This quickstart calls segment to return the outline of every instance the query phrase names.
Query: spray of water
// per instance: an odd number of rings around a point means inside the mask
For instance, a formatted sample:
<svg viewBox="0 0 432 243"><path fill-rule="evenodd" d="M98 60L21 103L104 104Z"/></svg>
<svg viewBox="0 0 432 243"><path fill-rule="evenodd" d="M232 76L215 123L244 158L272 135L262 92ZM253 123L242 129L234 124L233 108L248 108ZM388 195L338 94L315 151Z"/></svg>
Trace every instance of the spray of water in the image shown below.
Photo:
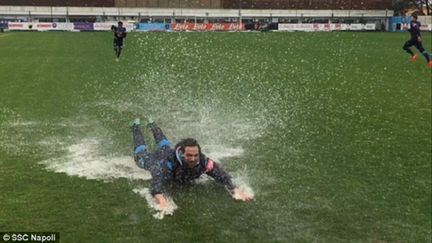
<svg viewBox="0 0 432 243"><path fill-rule="evenodd" d="M94 179L108 181L118 178L126 178L130 180L139 180L137 179L147 180L151 178L150 173L137 167L130 156L113 156L100 154L100 150L99 147L101 142L95 138L87 138L69 146L63 157L51 158L41 162L41 163L46 165L47 169L72 176L84 177L88 179Z"/></svg>
<svg viewBox="0 0 432 243"><path fill-rule="evenodd" d="M153 215L153 217L157 219L162 219L167 215L173 215L174 211L178 208L171 197L170 196L166 196L168 203L168 205L167 209L163 210L160 208L159 204L157 204L151 194L149 189L147 188L137 188L133 189L133 192L139 195L145 199L149 207L157 211Z"/></svg>
<svg viewBox="0 0 432 243"><path fill-rule="evenodd" d="M255 193L251 186L250 185L247 170L247 166L245 165L244 169L240 171L236 171L233 175L233 183L247 196L253 198L255 197ZM238 200L241 198L239 198L233 197Z"/></svg>
<svg viewBox="0 0 432 243"><path fill-rule="evenodd" d="M64 152L61 156L55 156L39 163L45 164L48 170L73 176L78 176L88 179L101 180L109 182L117 178L126 178L130 180L151 180L150 173L137 167L133 161L132 156L116 156L101 153L101 147L105 139L100 137L93 137L91 138L84 138L72 144L68 145L64 142L60 143L58 138L51 138L40 141L40 144L47 146L53 146L61 144L65 147ZM144 198L147 203L148 207L157 211L153 215L154 218L161 219L168 215L172 215L177 208L178 208L171 197L167 197L169 205L167 210L162 211L159 206L153 199L148 188L143 187L133 189L133 192ZM221 145L209 145L204 147L209 157L217 161L223 160L224 161L232 157L241 157L244 151L241 147L233 148ZM245 171L242 171L239 176L234 178L234 183L243 191L248 195L254 195L254 192L245 179ZM210 178L206 176L202 176L196 183L206 183Z"/></svg>
<svg viewBox="0 0 432 243"><path fill-rule="evenodd" d="M39 121L28 121L15 114L9 114L6 118L7 122L1 124L2 128L1 135L3 139L1 143L3 148L11 154L18 154L22 153L23 146L17 146L17 142L25 143L30 147L33 142L25 138L36 134L40 140L35 143L41 147L49 158L40 162L46 166L47 170L93 180L101 180L109 182L119 178L125 178L129 180L151 180L150 173L137 167L134 162L131 154L125 155L118 155L119 150L112 153L103 153L106 142L110 140L109 135L109 130L101 126L94 126L86 121L63 120L56 123L47 124ZM215 161L226 163L232 158L243 156L244 150L240 145L232 146L220 140L227 139L217 133L218 131L213 128L219 126L217 121L207 112L200 112L202 118L191 126L196 126L203 139L202 145L204 153ZM162 211L152 198L148 188L141 187L132 190L138 195L144 198L150 208L156 210L154 217L160 219L167 215L172 215L177 208L172 198L168 198L170 206L168 210ZM225 127L227 133L236 137L244 138L249 133L257 130L250 124L241 123L238 119L235 126ZM244 176L248 173L244 171L240 173L231 173L234 177L234 182L241 190L250 195L255 194ZM93 106L106 106L113 107L122 112L139 107L129 103L115 106L111 103L101 102ZM177 131L184 136L189 135L184 131L188 130L186 125L181 125L173 133L167 128L168 134L173 134ZM63 130L69 131L67 137L52 136L52 131ZM204 176L196 183L206 183L209 178ZM98 128L90 134L82 131L94 130Z"/></svg>
<svg viewBox="0 0 432 243"><path fill-rule="evenodd" d="M81 104L81 113L74 118L58 122L58 129L62 129L62 134L52 130L47 134L37 134L41 138L38 145L44 148L48 159L41 162L48 170L89 179L112 181L117 178L126 178L130 180L151 180L150 174L136 166L130 152L106 141L125 143L115 139L123 136L123 130L113 131L111 128L136 117L144 119L150 116L159 123L167 136L174 143L185 137L194 137L199 141L205 154L218 162L229 163L229 159L243 156L244 150L241 145L246 141L260 137L269 125L268 115L273 113L262 104L254 101L262 92L267 82L242 82L256 77L248 75L242 76L245 70L238 70L238 75L229 78L232 82L221 81L218 76L224 77L230 70L226 70L222 67L211 67L212 63L207 63L214 72L213 74L199 73L198 69L190 70L192 74L200 74L198 80L178 68L176 63L184 65L183 61L188 62L201 63L203 48L189 49L180 44L168 45L175 50L159 50L157 55L149 55L143 52L146 48L137 48L134 52L137 60L135 72L130 73L105 71L111 75L93 79L84 85L81 91L82 95L89 93L94 94L94 101ZM246 171L232 173L235 184L246 193L250 195L255 194L248 182ZM239 85L249 85L253 93L241 98L242 102L230 102L224 98L228 89L231 97L238 98ZM133 191L146 200L150 208L158 210L147 188L137 188ZM166 58L169 64L163 73L159 66L150 65L153 58ZM1 138L21 136L23 139L33 132L42 133L36 130L28 131L24 130L18 135L11 136L11 129L2 132ZM30 126L40 127L38 121L21 121L10 126L21 127ZM146 36L138 39L137 47L139 47L158 40L147 40L156 36ZM177 206L173 203L172 210L154 216L160 218L173 213ZM180 36L171 40L182 43L184 37ZM192 94L189 86L198 88L199 92ZM149 131L143 128L146 138L150 136ZM179 56L187 56L187 59L175 60ZM13 145L7 150L14 150ZM193 68L197 65L187 65ZM201 181L207 181L206 176ZM124 132L128 132L125 125ZM144 71L141 67L147 67Z"/></svg>

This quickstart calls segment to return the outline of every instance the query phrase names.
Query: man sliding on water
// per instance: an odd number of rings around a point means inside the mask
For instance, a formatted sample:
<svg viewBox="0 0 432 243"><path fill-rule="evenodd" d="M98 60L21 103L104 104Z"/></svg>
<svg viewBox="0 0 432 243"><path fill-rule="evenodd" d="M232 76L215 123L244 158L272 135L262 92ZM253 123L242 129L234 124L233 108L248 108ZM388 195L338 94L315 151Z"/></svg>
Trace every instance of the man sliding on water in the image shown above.
<svg viewBox="0 0 432 243"><path fill-rule="evenodd" d="M148 152L148 147L144 140L140 127L140 123L139 119L135 119L132 128L134 144L134 149L135 161L138 166L150 172L152 177L152 186L151 193L160 207L162 211L167 210L168 206L168 202L164 192L166 185L171 182L182 184L188 183L204 174L206 174L213 178L217 182L225 186L230 192L232 197L237 200L248 201L253 199L253 195L248 195L235 186L231 180L231 177L215 162L201 153L201 148L197 141L191 138L184 139L177 144L173 149L170 143L165 136L162 131L154 122L150 122L148 125L158 146L156 151L152 153Z"/></svg>

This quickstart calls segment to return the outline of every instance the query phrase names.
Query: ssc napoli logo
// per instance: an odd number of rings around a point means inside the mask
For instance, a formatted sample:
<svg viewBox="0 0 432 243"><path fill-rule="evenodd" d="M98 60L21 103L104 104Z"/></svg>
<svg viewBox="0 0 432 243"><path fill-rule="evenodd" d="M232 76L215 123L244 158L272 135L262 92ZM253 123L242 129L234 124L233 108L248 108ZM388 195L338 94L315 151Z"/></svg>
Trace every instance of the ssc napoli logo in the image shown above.
<svg viewBox="0 0 432 243"><path fill-rule="evenodd" d="M56 23L52 23L52 27L55 28L57 27L57 24Z"/></svg>

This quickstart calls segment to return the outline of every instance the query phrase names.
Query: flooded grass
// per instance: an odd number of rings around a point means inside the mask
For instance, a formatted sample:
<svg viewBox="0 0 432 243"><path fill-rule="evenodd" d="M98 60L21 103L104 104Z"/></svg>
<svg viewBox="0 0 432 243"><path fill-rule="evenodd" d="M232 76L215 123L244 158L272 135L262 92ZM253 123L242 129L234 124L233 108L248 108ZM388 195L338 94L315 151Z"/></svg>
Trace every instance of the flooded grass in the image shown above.
<svg viewBox="0 0 432 243"><path fill-rule="evenodd" d="M0 203L0 231L58 231L63 242L348 242L431 242L431 72L422 58L413 64L401 47L409 34L375 33L133 33L128 36L120 62L116 63L110 33L8 33L0 42ZM201 180L192 186L168 192L177 207L173 215L158 220L148 198L149 174L135 166L132 156L132 138L128 123L136 117L156 120L173 143L185 137L196 137L206 154L219 162L234 178L237 184L253 191L257 199L248 203L235 202L225 189L210 180ZM431 35L423 34L426 50L431 50ZM155 148L150 132L144 128L145 139Z"/></svg>

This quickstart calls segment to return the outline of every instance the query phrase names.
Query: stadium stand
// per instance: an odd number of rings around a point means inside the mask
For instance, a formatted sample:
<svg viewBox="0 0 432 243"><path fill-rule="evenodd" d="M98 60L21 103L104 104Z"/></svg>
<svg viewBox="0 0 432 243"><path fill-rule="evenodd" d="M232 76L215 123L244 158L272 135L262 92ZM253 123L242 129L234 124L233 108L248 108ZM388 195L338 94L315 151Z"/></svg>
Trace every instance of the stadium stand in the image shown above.
<svg viewBox="0 0 432 243"><path fill-rule="evenodd" d="M68 6L73 7L71 6L78 7L115 7L115 1L113 0L73 0L69 1L65 0L13 0L1 0L0 5L9 6Z"/></svg>
<svg viewBox="0 0 432 243"><path fill-rule="evenodd" d="M357 10L392 9L392 0L73 0L69 1L49 0L1 0L0 5L27 6L70 6L93 7L126 7L131 8L135 7L148 8L203 8L212 9L216 8L223 9L310 9Z"/></svg>
<svg viewBox="0 0 432 243"><path fill-rule="evenodd" d="M72 0L68 1L60 0L0 0L0 20L8 22L50 22L65 23L80 22L114 22L120 20L135 24L138 29L139 24L166 24L191 23L196 24L243 23L248 30L252 25L254 30L263 29L262 26L267 26L272 29L279 24L285 24L285 28L293 28L292 24L363 24L374 24L370 29L381 30L388 29L389 19L393 14L392 5L392 0ZM181 29L188 26L176 25ZM328 26L318 27L327 30Z"/></svg>
<svg viewBox="0 0 432 243"><path fill-rule="evenodd" d="M392 9L392 0L325 0L242 0L238 1L224 0L223 3L223 8L239 9L323 9L360 10L385 9Z"/></svg>
<svg viewBox="0 0 432 243"><path fill-rule="evenodd" d="M180 0L182 1L176 0L115 0L115 7L134 7L157 8L195 8L193 9L200 8L205 8L209 9L222 8L221 0Z"/></svg>

